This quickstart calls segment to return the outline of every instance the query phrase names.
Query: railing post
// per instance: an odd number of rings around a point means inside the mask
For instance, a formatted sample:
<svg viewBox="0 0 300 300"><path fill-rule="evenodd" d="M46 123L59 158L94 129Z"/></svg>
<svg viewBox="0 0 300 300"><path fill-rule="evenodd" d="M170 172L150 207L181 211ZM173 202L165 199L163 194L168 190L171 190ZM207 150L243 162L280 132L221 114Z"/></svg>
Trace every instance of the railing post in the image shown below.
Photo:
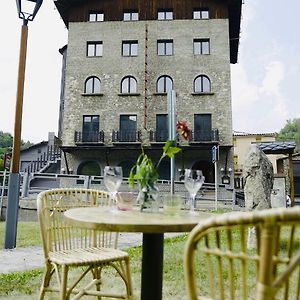
<svg viewBox="0 0 300 300"><path fill-rule="evenodd" d="M85 176L84 183L84 187L85 189L89 189L90 187L90 176Z"/></svg>
<svg viewBox="0 0 300 300"><path fill-rule="evenodd" d="M27 172L25 172L23 176L23 182L22 186L21 195L22 198L27 197L28 197L29 185L29 173Z"/></svg>

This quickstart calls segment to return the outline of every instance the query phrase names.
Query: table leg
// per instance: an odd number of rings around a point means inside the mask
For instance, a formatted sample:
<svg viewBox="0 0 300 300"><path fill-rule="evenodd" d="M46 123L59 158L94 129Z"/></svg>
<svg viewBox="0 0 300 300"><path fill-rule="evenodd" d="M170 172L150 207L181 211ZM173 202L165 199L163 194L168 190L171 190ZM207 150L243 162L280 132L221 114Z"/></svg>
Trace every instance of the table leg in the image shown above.
<svg viewBox="0 0 300 300"><path fill-rule="evenodd" d="M141 300L161 300L162 298L163 267L163 257L164 237L164 233L144 233L143 236L142 268L141 285Z"/></svg>

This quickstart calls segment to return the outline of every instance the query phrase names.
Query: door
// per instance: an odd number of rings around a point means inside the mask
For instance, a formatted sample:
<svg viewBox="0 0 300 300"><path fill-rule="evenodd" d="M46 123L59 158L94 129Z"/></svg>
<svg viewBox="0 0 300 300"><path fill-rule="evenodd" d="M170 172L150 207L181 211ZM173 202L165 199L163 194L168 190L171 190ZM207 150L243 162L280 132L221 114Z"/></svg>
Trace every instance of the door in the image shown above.
<svg viewBox="0 0 300 300"><path fill-rule="evenodd" d="M197 141L211 141L212 123L211 118L211 114L195 114L194 117L194 140Z"/></svg>
<svg viewBox="0 0 300 300"><path fill-rule="evenodd" d="M136 141L137 121L137 116L135 115L121 115L120 118L120 130L119 141L128 142L134 142Z"/></svg>
<svg viewBox="0 0 300 300"><path fill-rule="evenodd" d="M99 116L97 115L85 115L87 116L83 116L83 121L82 140L84 142L96 142L98 141L99 125Z"/></svg>
<svg viewBox="0 0 300 300"><path fill-rule="evenodd" d="M160 114L156 115L156 133L155 138L156 136L156 142L165 142L168 138L168 115L166 114Z"/></svg>

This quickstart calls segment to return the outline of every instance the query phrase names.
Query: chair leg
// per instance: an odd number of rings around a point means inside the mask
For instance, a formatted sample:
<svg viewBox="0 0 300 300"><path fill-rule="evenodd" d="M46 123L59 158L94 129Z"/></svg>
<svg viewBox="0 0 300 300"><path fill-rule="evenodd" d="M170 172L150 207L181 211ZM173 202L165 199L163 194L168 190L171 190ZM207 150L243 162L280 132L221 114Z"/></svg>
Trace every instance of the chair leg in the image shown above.
<svg viewBox="0 0 300 300"><path fill-rule="evenodd" d="M46 263L46 268L43 275L42 284L40 289L39 300L43 300L45 296L45 289L50 286L49 285L50 280L53 274L53 269L51 264L50 263Z"/></svg>
<svg viewBox="0 0 300 300"><path fill-rule="evenodd" d="M97 280L96 286L96 290L99 291L100 291L101 287L101 276L102 266L98 267L95 267L93 270L93 278ZM103 298L100 296L98 296L97 299L100 300Z"/></svg>
<svg viewBox="0 0 300 300"><path fill-rule="evenodd" d="M67 265L63 265L62 267L61 274L60 291L60 300L65 300L69 299L69 293L67 296L67 285L68 271L69 267Z"/></svg>
<svg viewBox="0 0 300 300"><path fill-rule="evenodd" d="M128 300L134 299L133 298L132 284L131 277L130 266L129 261L129 257L128 257L124 259L125 263L125 272L126 284L126 288L127 296Z"/></svg>

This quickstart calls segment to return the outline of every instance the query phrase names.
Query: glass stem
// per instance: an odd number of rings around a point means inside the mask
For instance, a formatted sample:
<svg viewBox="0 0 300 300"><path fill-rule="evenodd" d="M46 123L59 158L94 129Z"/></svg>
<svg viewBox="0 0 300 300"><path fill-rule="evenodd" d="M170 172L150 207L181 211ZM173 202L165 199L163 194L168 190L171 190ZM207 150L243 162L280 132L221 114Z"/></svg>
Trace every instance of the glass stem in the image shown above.
<svg viewBox="0 0 300 300"><path fill-rule="evenodd" d="M192 212L195 211L195 195L192 195L190 196L191 200L190 198L191 204L190 209Z"/></svg>

